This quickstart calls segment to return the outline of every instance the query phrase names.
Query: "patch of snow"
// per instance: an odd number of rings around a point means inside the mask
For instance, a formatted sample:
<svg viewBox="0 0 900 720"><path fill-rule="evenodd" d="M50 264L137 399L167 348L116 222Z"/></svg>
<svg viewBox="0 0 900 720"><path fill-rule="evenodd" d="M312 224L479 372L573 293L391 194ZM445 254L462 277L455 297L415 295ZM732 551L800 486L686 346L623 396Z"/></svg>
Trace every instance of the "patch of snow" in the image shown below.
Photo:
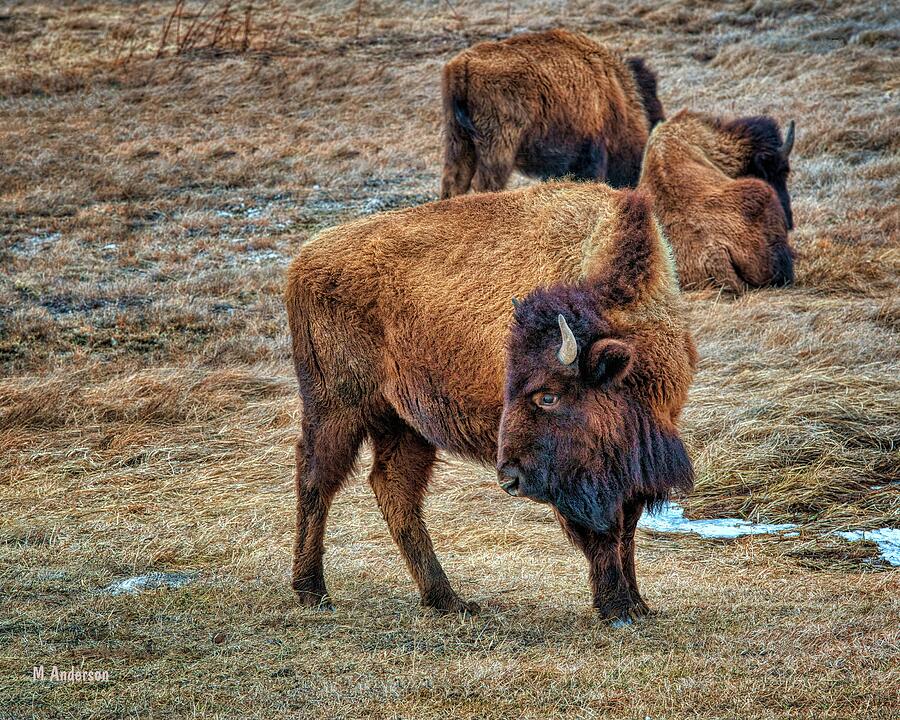
<svg viewBox="0 0 900 720"><path fill-rule="evenodd" d="M17 249L21 252L30 253L35 253L60 240L62 236L60 232L42 233L40 232L24 238L17 243L13 245L13 249Z"/></svg>
<svg viewBox="0 0 900 720"><path fill-rule="evenodd" d="M101 591L112 595L133 594L148 590L153 590L165 587L179 588L194 580L193 574L185 573L172 573L152 572L145 575L136 576L115 581Z"/></svg>
<svg viewBox="0 0 900 720"><path fill-rule="evenodd" d="M794 528L795 524L778 524L756 523L741 519L722 518L703 520L693 520L685 518L683 509L675 503L670 502L663 505L661 509L652 515L646 513L642 515L637 527L658 532L687 533L694 533L706 538L731 539L744 535L773 534Z"/></svg>
<svg viewBox="0 0 900 720"><path fill-rule="evenodd" d="M371 214L381 211L387 208L388 206L382 198L374 197L365 201L362 205L361 209L364 214Z"/></svg>
<svg viewBox="0 0 900 720"><path fill-rule="evenodd" d="M723 518L704 520L692 520L685 518L683 509L675 503L667 503L655 514L643 514L638 524L639 528L664 533L694 533L706 538L731 539L745 535L771 534L784 533L784 537L799 537L799 532L793 531L796 525L792 524L778 524L756 523L740 519ZM874 530L863 530L841 531L833 533L849 541L869 541L877 545L883 558L892 566L900 566L900 528L883 528Z"/></svg>
<svg viewBox="0 0 900 720"><path fill-rule="evenodd" d="M45 569L38 572L36 577L41 580L50 581L61 580L65 580L68 576L66 572L58 570L53 570Z"/></svg>
<svg viewBox="0 0 900 720"><path fill-rule="evenodd" d="M53 232L51 233L41 233L25 238L24 241L26 244L39 245L55 242L61 238L61 232Z"/></svg>
<svg viewBox="0 0 900 720"><path fill-rule="evenodd" d="M851 542L858 541L867 541L874 542L878 547L883 558L891 565L900 566L900 529L894 528L881 528L883 529L836 532L836 534Z"/></svg>
<svg viewBox="0 0 900 720"><path fill-rule="evenodd" d="M253 250L243 254L242 258L253 262L257 264L265 264L274 261L277 263L286 264L288 260L280 253L273 250Z"/></svg>

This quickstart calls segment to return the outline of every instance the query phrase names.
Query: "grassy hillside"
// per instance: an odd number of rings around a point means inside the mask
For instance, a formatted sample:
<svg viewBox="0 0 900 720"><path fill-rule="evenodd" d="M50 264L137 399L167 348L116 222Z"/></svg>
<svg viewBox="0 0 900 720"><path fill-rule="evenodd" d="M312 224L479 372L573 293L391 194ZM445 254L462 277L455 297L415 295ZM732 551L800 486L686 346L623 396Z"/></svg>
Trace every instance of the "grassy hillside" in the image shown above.
<svg viewBox="0 0 900 720"><path fill-rule="evenodd" d="M413 718L677 717L810 718L887 717L900 702L900 582L873 545L840 541L831 531L900 525L900 26L890 2L628 2L252 2L190 2L9 2L0 13L0 718L153 716ZM735 516L799 524L799 535L721 541L639 532L638 573L655 616L617 632L592 619L584 564L545 509L506 497L491 470L447 458L437 472L426 510L435 544L453 584L484 608L477 619L439 618L425 614L365 481L368 453L332 511L325 564L337 608L325 614L297 607L288 586L293 509L292 446L299 424L281 292L284 269L300 245L320 228L364 214L436 199L440 173L439 68L456 52L478 40L558 26L574 28L645 59L659 73L661 98L669 115L684 106L720 113L767 114L798 122L792 176L798 280L794 287L732 297L708 291L688 295L702 361L682 426L698 470L697 490L684 504L692 517ZM58 686L30 681L34 663L110 671L109 684ZM153 571L185 573L188 585L136 595L102 593L113 580Z"/></svg>

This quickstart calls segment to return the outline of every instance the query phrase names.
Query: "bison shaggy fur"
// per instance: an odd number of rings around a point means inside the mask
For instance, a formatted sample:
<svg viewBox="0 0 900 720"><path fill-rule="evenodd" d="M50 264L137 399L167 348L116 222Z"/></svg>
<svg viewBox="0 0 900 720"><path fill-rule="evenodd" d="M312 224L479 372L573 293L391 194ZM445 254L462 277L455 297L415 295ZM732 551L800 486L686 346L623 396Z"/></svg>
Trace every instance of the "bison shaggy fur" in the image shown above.
<svg viewBox="0 0 900 720"><path fill-rule="evenodd" d="M641 510L690 485L693 471L675 426L697 362L694 345L684 323L671 253L650 213L650 200L641 194L596 184L549 183L511 192L470 195L364 219L324 231L302 248L288 271L286 301L298 385L303 404L302 434L296 444L297 531L291 583L303 603L327 603L322 558L326 518L332 499L345 482L364 439L371 443L374 459L368 480L392 535L420 591L423 604L442 611L472 612L477 606L458 597L437 559L421 510L437 449L495 466L507 491L510 463L516 463L523 496L551 505L569 537L588 556L595 605L603 617L625 619L647 611L634 579L633 535ZM570 329L569 352L580 346L580 359L563 367L558 359L561 345L560 316ZM564 401L559 412L538 412L532 395L541 391L559 393ZM522 298L514 315L512 297Z"/></svg>
<svg viewBox="0 0 900 720"><path fill-rule="evenodd" d="M793 251L788 243L788 232L794 224L787 184L792 128L784 141L777 123L772 118L764 116L729 119L683 110L654 129L647 146L639 187L652 195L656 214L675 253L679 277L685 289L716 285L738 293L750 287L785 286L794 280Z"/></svg>
<svg viewBox="0 0 900 720"><path fill-rule="evenodd" d="M558 29L546 32L518 35L502 41L483 42L467 49L449 61L443 70L444 166L440 196L446 198L465 193L471 188L478 192L503 190L513 170L541 179L569 176L574 179L607 181L613 187L634 186L638 180L643 149L654 125L663 119L663 109L656 93L656 77L641 58L624 59L617 52L599 45L582 34Z"/></svg>

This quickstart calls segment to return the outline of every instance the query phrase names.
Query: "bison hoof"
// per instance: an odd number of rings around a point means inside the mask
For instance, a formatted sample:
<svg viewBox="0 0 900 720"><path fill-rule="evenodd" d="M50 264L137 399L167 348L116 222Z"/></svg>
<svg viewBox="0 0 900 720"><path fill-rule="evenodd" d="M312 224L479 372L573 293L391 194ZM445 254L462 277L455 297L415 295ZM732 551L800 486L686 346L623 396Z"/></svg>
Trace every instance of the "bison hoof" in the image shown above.
<svg viewBox="0 0 900 720"><path fill-rule="evenodd" d="M334 607L328 595L322 595L314 593L298 591L297 596L299 603L306 607L324 610L333 610Z"/></svg>
<svg viewBox="0 0 900 720"><path fill-rule="evenodd" d="M631 616L637 618L647 617L651 612L650 608L644 600L639 596L638 596L632 600L634 603L630 610Z"/></svg>
<svg viewBox="0 0 900 720"><path fill-rule="evenodd" d="M632 624L638 620L649 615L650 609L641 598L628 605L615 607L597 607L598 613L602 619L610 623L611 626L618 629Z"/></svg>
<svg viewBox="0 0 900 720"><path fill-rule="evenodd" d="M308 578L303 578L292 583L292 587L296 594L300 604L307 607L323 609L333 609L327 590L322 580L315 581Z"/></svg>
<svg viewBox="0 0 900 720"><path fill-rule="evenodd" d="M464 601L459 596L454 593L445 591L428 593L422 597L422 605L441 614L447 614L476 615L480 612L480 607L477 603Z"/></svg>

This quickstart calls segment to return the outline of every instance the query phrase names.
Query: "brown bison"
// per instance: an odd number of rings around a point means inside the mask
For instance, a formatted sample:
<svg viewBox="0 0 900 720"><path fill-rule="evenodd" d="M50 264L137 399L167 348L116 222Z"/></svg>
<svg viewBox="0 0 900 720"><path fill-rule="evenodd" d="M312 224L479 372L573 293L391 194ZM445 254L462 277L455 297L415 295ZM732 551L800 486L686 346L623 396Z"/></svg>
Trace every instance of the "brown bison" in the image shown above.
<svg viewBox="0 0 900 720"><path fill-rule="evenodd" d="M777 122L768 116L723 119L684 110L656 128L648 142L639 186L651 193L656 214L675 253L679 276L685 289L716 284L740 293L748 287L783 286L793 282L793 252L788 244L788 231L794 227L788 186L789 158L794 139L794 126L791 122L783 141Z"/></svg>
<svg viewBox="0 0 900 720"><path fill-rule="evenodd" d="M624 620L648 612L635 580L633 536L642 509L664 500L672 489L692 486L692 467L675 425L697 362L694 345L684 323L670 251L650 215L649 199L633 191L616 191L599 184L551 183L511 192L473 195L367 218L323 232L303 247L288 272L286 302L303 413L302 432L296 446L297 531L291 584L304 604L328 602L322 562L326 517L333 498L347 478L363 440L371 441L374 459L369 481L392 535L420 591L423 604L442 611L475 612L478 607L457 597L440 565L423 519L422 504L437 449L497 466L501 484L507 492L551 505L568 536L588 557L595 606L604 618ZM514 309L510 299L525 296Z"/></svg>
<svg viewBox="0 0 900 720"><path fill-rule="evenodd" d="M643 151L652 127L663 119L663 110L656 94L656 78L640 58L624 59L581 34L557 29L548 32L519 35L500 42L483 42L458 54L444 67L442 88L445 138L445 149L441 196L445 198L466 193L471 187L476 191L503 190L513 170L542 179L567 176L581 180L603 180L615 187L633 186L638 182Z"/></svg>

